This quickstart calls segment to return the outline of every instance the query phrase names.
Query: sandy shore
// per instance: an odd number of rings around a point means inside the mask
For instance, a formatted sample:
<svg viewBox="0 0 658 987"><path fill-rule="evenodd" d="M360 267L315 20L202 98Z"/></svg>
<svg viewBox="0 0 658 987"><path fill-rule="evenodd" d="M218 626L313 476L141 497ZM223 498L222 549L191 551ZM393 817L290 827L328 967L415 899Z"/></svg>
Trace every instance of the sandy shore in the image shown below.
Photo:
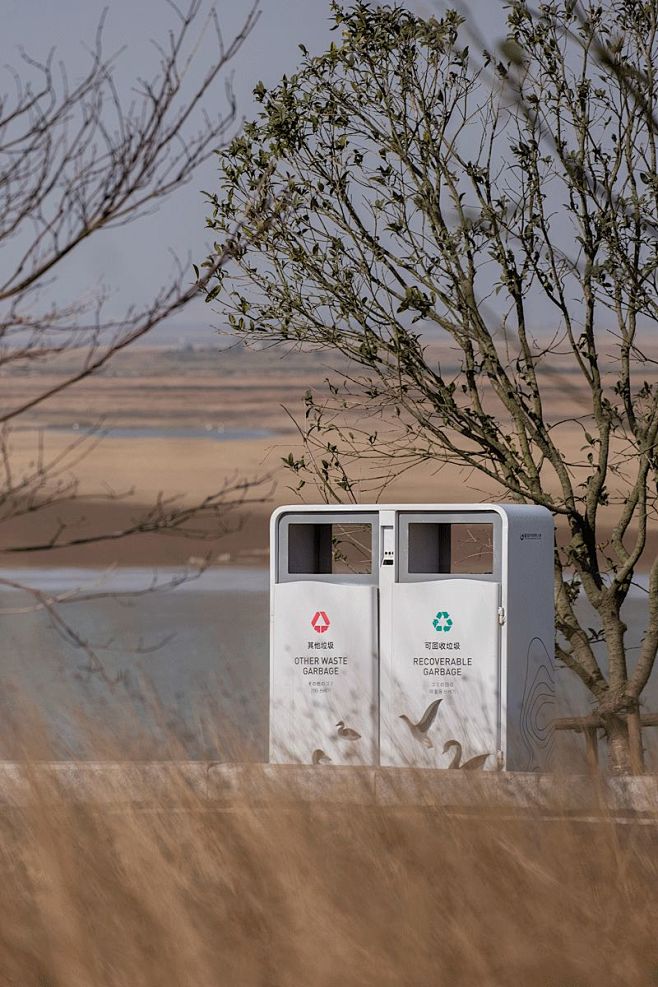
<svg viewBox="0 0 658 987"><path fill-rule="evenodd" d="M79 478L81 499L65 501L5 522L2 527L3 544L0 565L174 565L208 554L215 563L266 564L269 515L277 505L300 502L299 495L290 489L295 480L280 462L289 451L298 451L296 434L281 434L271 438L219 442L207 440L105 438L75 469ZM16 552L10 549L47 544L56 530L64 524L63 541L125 530L141 518L161 493L181 504L192 504L237 479L262 480L246 493L248 503L225 514L228 533L206 539L167 535L142 534L53 550ZM483 499L475 489L467 489L458 471L424 469L412 478L405 478L392 485L385 498L402 502L477 501ZM16 448L15 460L26 464L33 450L34 436L25 432ZM70 437L55 432L46 439L50 456L62 453ZM110 477L113 498L101 497ZM316 501L309 487L305 489L307 503Z"/></svg>
<svg viewBox="0 0 658 987"><path fill-rule="evenodd" d="M331 369L323 355L275 351L245 351L239 348L226 351L132 351L115 359L107 373L65 391L42 407L11 436L11 460L15 474L28 475L42 454L44 463L58 462L63 484L77 478L79 499L58 496L55 505L1 522L0 564L34 566L177 565L205 555L218 564L266 564L269 515L276 505L299 502L295 478L281 463L289 453L302 454L299 436L288 412L303 418L303 394L308 387L320 388ZM237 481L261 481L248 491L244 508L226 513L228 532L207 539L145 534L49 550L32 550L51 541L53 534L63 527L62 542L118 532L132 526L161 496L189 506ZM483 499L477 489L464 489L464 474L428 466L393 484L385 496L405 502ZM68 364L38 368L28 377L3 379L5 400L10 404L55 383L59 374L72 370ZM303 490L307 503L319 500L310 485ZM93 433L94 426L109 433L100 441Z"/></svg>
<svg viewBox="0 0 658 987"><path fill-rule="evenodd" d="M316 502L321 499L311 485L296 493L296 478L282 466L283 456L302 453L299 436L288 412L303 419L303 394L308 387L320 388L331 369L322 354L235 351L133 351L119 357L105 374L62 393L14 431L11 438L11 460L14 477L34 473L40 454L45 464L59 462L61 490L52 506L13 517L6 506L0 534L0 565L97 566L113 565L177 565L205 555L218 564L266 564L269 516L274 507L283 503ZM117 533L133 525L161 495L190 506L237 480L262 481L246 494L250 503L225 515L227 533L211 532L208 538L142 534L52 550L13 551L47 544L62 527L64 541ZM501 491L471 471L427 463L392 482L380 499L399 503L468 502L502 499ZM9 404L51 384L71 367L46 367L27 377L3 379L4 397ZM580 412L583 398L557 380L547 397L548 413L557 418ZM559 440L569 461L581 457L582 432L572 425L564 425ZM76 477L79 500L71 500L64 488ZM91 433L97 425L109 433L100 441ZM372 494L363 494L360 500L373 500Z"/></svg>
<svg viewBox="0 0 658 987"><path fill-rule="evenodd" d="M295 481L280 459L290 451L299 451L296 436L283 434L272 438L232 441L107 438L78 467L81 500L63 500L45 509L3 522L0 566L44 566L179 565L208 556L213 564L267 565L269 515L277 505L302 502L298 493L291 489ZM63 541L123 531L142 519L161 493L181 504L193 504L235 479L259 479L263 481L247 492L245 506L227 511L223 517L227 531L202 538L168 534L139 534L52 550L14 551L10 549L46 544L63 525ZM487 491L472 474L454 469L439 469L430 464L393 482L384 494L384 502L415 503L471 503L500 499L492 488ZM49 438L50 449L56 453L66 439L57 435ZM651 533L647 559L658 549L658 534ZM310 487L304 488L304 503L319 502ZM111 477L113 497L102 497L106 477ZM602 538L609 532L602 527ZM27 444L22 453L28 455Z"/></svg>

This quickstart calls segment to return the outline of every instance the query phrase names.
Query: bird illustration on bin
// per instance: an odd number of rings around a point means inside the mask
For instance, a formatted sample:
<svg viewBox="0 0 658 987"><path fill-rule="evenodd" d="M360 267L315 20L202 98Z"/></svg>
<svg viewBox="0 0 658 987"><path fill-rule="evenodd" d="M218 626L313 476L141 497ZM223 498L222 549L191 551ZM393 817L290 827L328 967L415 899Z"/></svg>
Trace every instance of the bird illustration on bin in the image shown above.
<svg viewBox="0 0 658 987"><path fill-rule="evenodd" d="M404 720L408 727L413 737L425 747L430 749L434 747L433 743L427 735L429 729L436 717L438 709L443 699L436 699L427 708L418 722L414 723L406 714L401 714L400 718Z"/></svg>
<svg viewBox="0 0 658 987"><path fill-rule="evenodd" d="M331 757L324 751L319 748L313 751L312 756L312 764L314 765L331 763L332 761Z"/></svg>
<svg viewBox="0 0 658 987"><path fill-rule="evenodd" d="M351 741L355 741L361 739L361 735L355 730L345 725L345 721L341 720L336 724L338 736L343 739Z"/></svg>
<svg viewBox="0 0 658 987"><path fill-rule="evenodd" d="M449 769L476 770L482 770L486 761L490 755L489 753L481 754L473 757L461 764L462 750L462 746L458 741L451 739L446 742L443 749L443 753L447 754L451 748L454 748L454 753L451 762L448 766Z"/></svg>

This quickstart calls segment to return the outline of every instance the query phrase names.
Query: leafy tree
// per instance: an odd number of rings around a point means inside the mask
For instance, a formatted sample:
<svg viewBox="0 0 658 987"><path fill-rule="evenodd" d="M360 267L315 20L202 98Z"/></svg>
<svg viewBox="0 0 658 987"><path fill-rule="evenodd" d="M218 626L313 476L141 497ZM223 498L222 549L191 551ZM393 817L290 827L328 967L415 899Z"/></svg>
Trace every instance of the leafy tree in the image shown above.
<svg viewBox="0 0 658 987"><path fill-rule="evenodd" d="M288 463L301 477L315 472L329 497L354 496L349 459L375 463L387 477L427 460L467 468L514 501L543 505L553 511L563 535L554 555L559 658L588 688L616 770L642 769L640 702L658 650L658 560L647 557L649 525L656 518L658 395L649 335L658 320L656 232L658 228L656 112L658 105L658 3L627 0L587 4L555 0L534 11L522 0L509 3L508 36L499 53L470 54L458 13L424 19L398 6L332 5L338 40L319 58L304 53L300 70L270 91L256 89L263 111L220 156L220 181L209 222L220 244L239 221L238 260L217 273L207 299L229 304L231 327L248 338L316 347L341 353L350 362L325 397L308 393L304 433L309 454ZM622 609L639 565L649 561L648 624L637 660L629 662ZM600 629L588 628L575 606L582 593L599 616ZM259 218L272 216L266 227L245 219L246 209L265 182ZM575 429L580 438L573 449L566 442ZM605 662L595 645L604 639Z"/></svg>

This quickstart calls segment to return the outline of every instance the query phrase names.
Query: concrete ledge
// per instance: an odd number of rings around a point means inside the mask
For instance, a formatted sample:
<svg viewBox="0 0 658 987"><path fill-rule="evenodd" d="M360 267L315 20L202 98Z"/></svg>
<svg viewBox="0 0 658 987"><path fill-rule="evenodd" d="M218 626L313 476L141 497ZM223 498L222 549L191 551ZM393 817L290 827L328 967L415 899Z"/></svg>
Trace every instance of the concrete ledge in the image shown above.
<svg viewBox="0 0 658 987"><path fill-rule="evenodd" d="M325 803L375 805L391 808L428 807L467 812L479 810L531 814L636 816L658 823L658 776L627 777L606 779L583 775L567 776L395 768L374 768L190 762L45 762L26 764L0 761L0 808L14 808L52 800L101 806L176 807L195 809L214 809L304 803Z"/></svg>
<svg viewBox="0 0 658 987"><path fill-rule="evenodd" d="M630 776L610 778L607 785L608 805L612 811L630 811L658 815L658 776L654 775Z"/></svg>
<svg viewBox="0 0 658 987"><path fill-rule="evenodd" d="M446 810L512 812L566 815L606 814L613 810L617 812L655 812L658 822L658 800L652 800L653 786L644 786L645 778L628 779L640 785L620 790L609 790L605 780L587 775L558 776L545 774L443 771L412 771L401 769L379 769L375 777L377 804L391 806L415 805L439 807Z"/></svg>
<svg viewBox="0 0 658 987"><path fill-rule="evenodd" d="M78 803L105 805L147 805L151 804L180 805L190 802L206 801L208 765L203 762L39 762L24 765L12 762L0 762L0 806L17 806L40 801L63 800Z"/></svg>
<svg viewBox="0 0 658 987"><path fill-rule="evenodd" d="M208 769L208 797L211 802L227 804L237 803L259 805L286 802L321 802L325 801L349 804L373 804L376 800L376 769L359 767L333 767L327 770L325 766L312 767L297 765L237 765L213 764Z"/></svg>

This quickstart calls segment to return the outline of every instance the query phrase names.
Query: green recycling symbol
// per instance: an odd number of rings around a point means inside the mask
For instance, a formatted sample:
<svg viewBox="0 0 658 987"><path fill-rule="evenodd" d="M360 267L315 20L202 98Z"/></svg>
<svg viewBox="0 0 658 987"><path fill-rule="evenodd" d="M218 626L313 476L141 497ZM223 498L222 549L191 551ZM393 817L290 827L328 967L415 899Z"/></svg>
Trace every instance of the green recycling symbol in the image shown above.
<svg viewBox="0 0 658 987"><path fill-rule="evenodd" d="M442 611L438 611L433 621L433 626L436 631L441 632L448 632L452 628L453 622L448 612Z"/></svg>

